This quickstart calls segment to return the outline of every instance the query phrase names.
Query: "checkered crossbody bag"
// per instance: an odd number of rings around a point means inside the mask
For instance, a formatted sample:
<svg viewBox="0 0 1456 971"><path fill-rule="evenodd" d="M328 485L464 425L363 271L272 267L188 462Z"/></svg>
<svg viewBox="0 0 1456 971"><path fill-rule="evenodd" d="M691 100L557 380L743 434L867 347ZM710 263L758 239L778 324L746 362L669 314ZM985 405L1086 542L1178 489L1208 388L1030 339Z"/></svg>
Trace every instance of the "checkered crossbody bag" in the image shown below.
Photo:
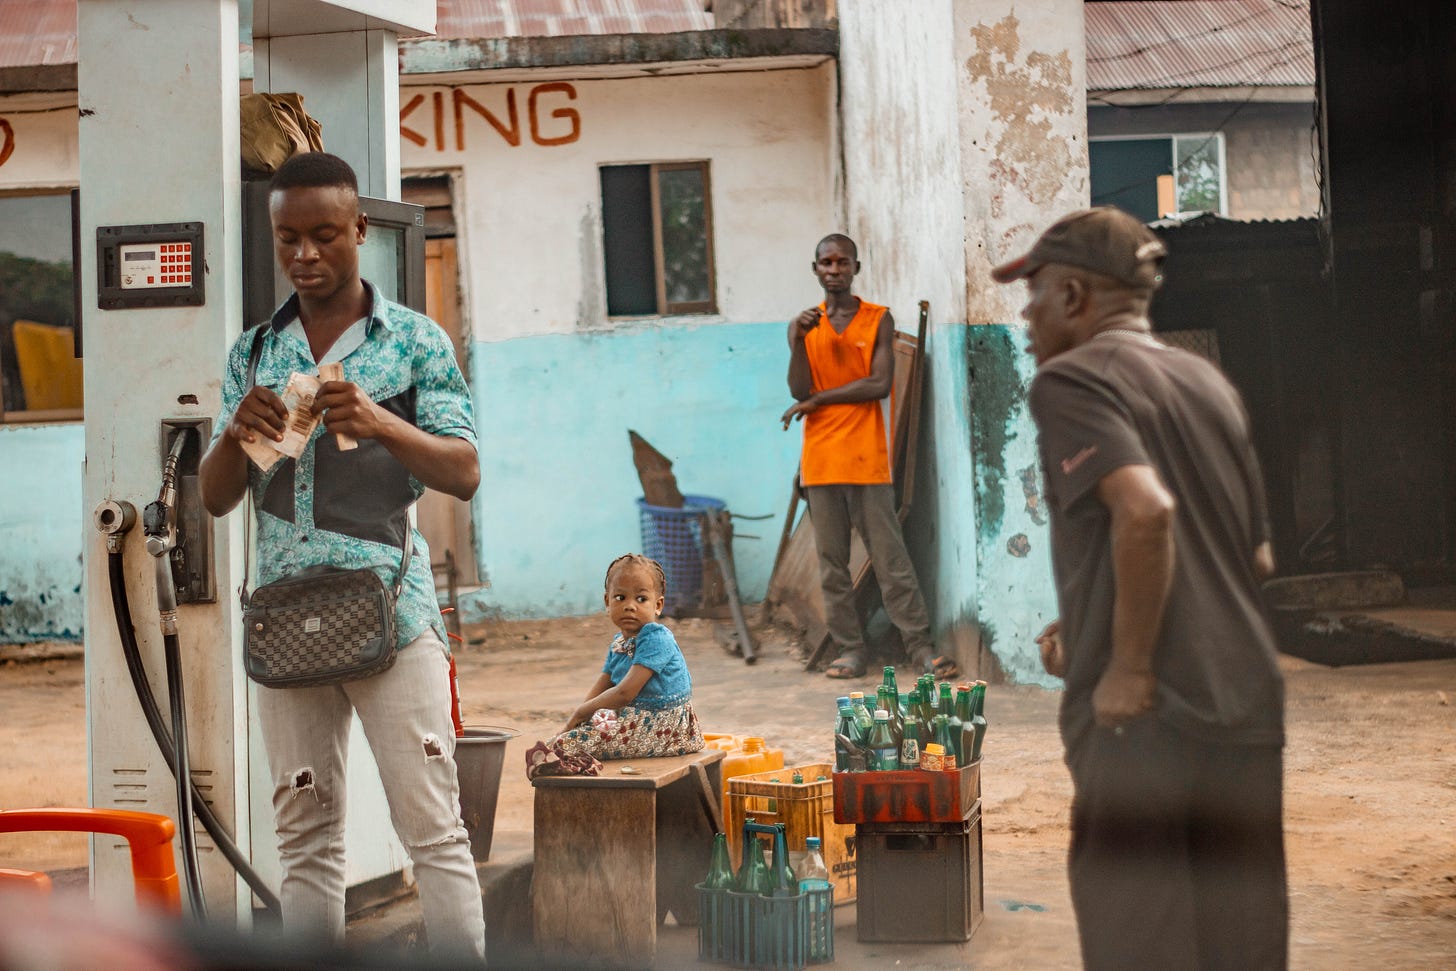
<svg viewBox="0 0 1456 971"><path fill-rule="evenodd" d="M273 687L304 687L360 679L386 670L396 659L395 605L408 571L413 544L407 530L398 578L392 589L371 569L342 569L324 566L314 567L257 588L250 597L245 579L240 595L245 623L245 671L257 684ZM261 326L249 356L248 387L253 384L263 336ZM246 561L252 517L250 489L244 544Z"/></svg>

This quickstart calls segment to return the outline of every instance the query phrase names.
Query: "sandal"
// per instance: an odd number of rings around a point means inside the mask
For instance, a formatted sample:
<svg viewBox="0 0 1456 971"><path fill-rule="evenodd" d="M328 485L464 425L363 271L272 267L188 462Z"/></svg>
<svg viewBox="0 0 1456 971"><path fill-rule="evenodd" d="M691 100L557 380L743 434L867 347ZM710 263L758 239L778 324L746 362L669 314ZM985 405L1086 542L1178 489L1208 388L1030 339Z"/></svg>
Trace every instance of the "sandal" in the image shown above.
<svg viewBox="0 0 1456 971"><path fill-rule="evenodd" d="M918 665L924 672L933 675L937 681L953 680L961 675L957 660L951 655L932 655L928 649L919 655Z"/></svg>
<svg viewBox="0 0 1456 971"><path fill-rule="evenodd" d="M859 679L866 676L867 666L865 653L863 649L849 651L832 661L824 671L827 678L844 680Z"/></svg>

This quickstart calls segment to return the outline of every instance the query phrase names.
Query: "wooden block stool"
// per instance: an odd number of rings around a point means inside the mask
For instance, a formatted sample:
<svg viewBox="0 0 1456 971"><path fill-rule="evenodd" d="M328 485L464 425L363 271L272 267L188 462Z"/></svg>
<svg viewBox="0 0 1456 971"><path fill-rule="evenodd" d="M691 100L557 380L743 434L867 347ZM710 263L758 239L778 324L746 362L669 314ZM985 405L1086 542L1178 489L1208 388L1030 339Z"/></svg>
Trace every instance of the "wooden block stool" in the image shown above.
<svg viewBox="0 0 1456 971"><path fill-rule="evenodd" d="M721 750L708 749L686 756L604 762L600 776L545 776L534 779L534 867L532 899L535 940L548 968L556 958L564 965L647 967L655 961L657 928L669 911L683 925L697 924L696 887L708 870L714 833L722 831Z"/></svg>

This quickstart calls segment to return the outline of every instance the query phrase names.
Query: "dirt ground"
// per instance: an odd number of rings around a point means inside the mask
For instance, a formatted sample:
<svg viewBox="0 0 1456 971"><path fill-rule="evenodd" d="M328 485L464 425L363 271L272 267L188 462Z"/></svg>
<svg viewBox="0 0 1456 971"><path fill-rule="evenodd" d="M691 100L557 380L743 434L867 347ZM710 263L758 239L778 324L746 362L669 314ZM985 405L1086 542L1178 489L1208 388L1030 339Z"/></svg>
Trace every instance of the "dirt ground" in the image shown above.
<svg viewBox="0 0 1456 971"><path fill-rule="evenodd" d="M1456 965L1456 659L1331 668L1284 657L1287 680L1286 820L1292 917L1291 966L1297 969L1435 968ZM1069 969L1079 964L1064 867L1070 787L1054 723L1059 693L1028 686L992 685L986 704L990 727L983 760L985 921L970 943L907 950L879 946L875 966ZM547 621L497 622L468 627L458 658L465 723L509 727L522 733L509 744L495 833L530 833L533 793L524 777L524 749L558 728L594 679L611 629L604 616ZM764 735L791 765L830 759L835 697L855 687L873 688L877 674L858 684L804 672L792 634L776 628L758 628L760 661L750 667L723 648L726 625L704 620L670 621L690 662L698 711L707 730ZM37 650L0 649L0 695L5 737L0 753L0 808L86 804L84 665L77 654L36 660ZM0 865L58 872L86 866L85 842L81 837L0 836ZM900 668L902 686L914 676Z"/></svg>

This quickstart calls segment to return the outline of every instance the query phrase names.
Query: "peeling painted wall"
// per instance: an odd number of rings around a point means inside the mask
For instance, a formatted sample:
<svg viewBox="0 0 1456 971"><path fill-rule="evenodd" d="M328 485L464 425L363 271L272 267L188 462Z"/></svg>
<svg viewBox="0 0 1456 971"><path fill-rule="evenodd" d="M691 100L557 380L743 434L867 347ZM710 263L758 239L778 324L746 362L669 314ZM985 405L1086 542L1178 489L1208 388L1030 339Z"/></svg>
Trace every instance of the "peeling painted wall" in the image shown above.
<svg viewBox="0 0 1456 971"><path fill-rule="evenodd" d="M90 527L82 511L83 426L78 423L62 425L0 427L0 452L5 455L6 474L0 477L0 643L23 643L48 640L80 641L86 607L82 594L82 546Z"/></svg>
<svg viewBox="0 0 1456 971"><path fill-rule="evenodd" d="M1026 393L1035 371L1035 361L1025 352L1026 334L1021 326L989 325L971 328L966 357L971 397L975 492L979 517L976 525L977 595L983 637L1008 676L1015 682L1060 685L1044 673L1033 637L1059 613L1052 579L1048 525L1034 425L1026 408Z"/></svg>
<svg viewBox="0 0 1456 971"><path fill-rule="evenodd" d="M1081 0L1042 0L1032 3L1003 0L956 0L955 42L961 105L960 123L966 240L967 322L977 324L1016 321L1023 297L1019 287L999 287L989 277L990 267L1021 252L1061 214L1087 206L1089 195L1086 136L1084 19Z"/></svg>

